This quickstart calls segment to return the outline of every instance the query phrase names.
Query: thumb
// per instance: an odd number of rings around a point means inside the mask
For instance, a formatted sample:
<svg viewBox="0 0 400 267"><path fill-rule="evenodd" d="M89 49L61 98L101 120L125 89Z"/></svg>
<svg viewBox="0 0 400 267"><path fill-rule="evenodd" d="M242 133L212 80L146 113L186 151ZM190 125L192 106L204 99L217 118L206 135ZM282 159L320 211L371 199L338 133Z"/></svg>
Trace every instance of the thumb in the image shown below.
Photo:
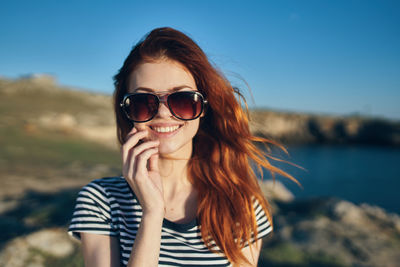
<svg viewBox="0 0 400 267"><path fill-rule="evenodd" d="M158 160L159 156L158 153L153 155L152 155L149 160L149 171L152 171L159 172Z"/></svg>

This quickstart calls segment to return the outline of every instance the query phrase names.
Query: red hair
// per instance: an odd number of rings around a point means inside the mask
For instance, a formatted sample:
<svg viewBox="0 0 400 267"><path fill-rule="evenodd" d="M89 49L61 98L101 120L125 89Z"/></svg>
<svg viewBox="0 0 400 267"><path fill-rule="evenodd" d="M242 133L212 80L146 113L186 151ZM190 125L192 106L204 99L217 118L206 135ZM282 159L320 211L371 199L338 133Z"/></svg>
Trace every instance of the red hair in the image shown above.
<svg viewBox="0 0 400 267"><path fill-rule="evenodd" d="M188 165L189 176L192 183L198 191L198 203L197 214L201 227L201 233L206 245L210 248L213 240L231 262L247 261L241 251L246 243L251 243L252 235L257 236L257 227L253 204L256 199L261 205L272 224L272 219L269 205L264 197L257 180L256 174L251 166L255 164L261 174L264 167L273 174L279 174L294 179L294 178L270 164L264 152L256 146L256 143L276 144L270 140L253 136L249 129L249 118L237 98L240 94L217 69L211 65L206 55L192 39L179 31L169 28L157 28L152 31L133 48L122 67L114 78L115 82L114 105L117 124L117 131L119 142L123 144L129 131L133 125L122 112L119 104L128 89L128 77L140 63L164 59L174 60L184 65L194 77L198 89L208 101L207 109L205 116L201 118L199 130L193 141L193 153Z"/></svg>

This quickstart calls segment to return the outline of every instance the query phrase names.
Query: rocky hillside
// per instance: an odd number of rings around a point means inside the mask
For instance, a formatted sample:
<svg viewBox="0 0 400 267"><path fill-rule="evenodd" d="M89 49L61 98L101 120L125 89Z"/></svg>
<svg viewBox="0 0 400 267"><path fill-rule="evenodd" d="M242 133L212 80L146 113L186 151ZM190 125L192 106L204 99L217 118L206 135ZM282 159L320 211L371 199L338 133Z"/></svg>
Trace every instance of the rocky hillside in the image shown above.
<svg viewBox="0 0 400 267"><path fill-rule="evenodd" d="M327 198L300 200L293 200L293 196L279 183L266 182L261 184L273 207L275 232L264 239L263 248L261 252L258 266L285 266L318 267L322 266L331 267L359 266L370 267L396 267L400 261L400 216L393 214L389 214L380 208L363 204L357 205L339 199ZM82 256L79 247L79 243L71 238L66 233L66 225L70 216L64 211L73 209L75 195L78 189L73 190L62 190L55 193L29 193L14 208L2 213L0 217L0 224L2 228L2 241L0 253L0 266L24 267L29 266L83 266ZM19 235L11 235L15 231L19 231Z"/></svg>
<svg viewBox="0 0 400 267"><path fill-rule="evenodd" d="M392 267L399 266L400 258L400 217L396 214L389 214L379 207L365 204L357 205L350 202L334 198L317 198L294 201L285 189L279 183L274 187L269 183L263 185L267 196L274 196L273 200L275 213L275 231L271 238L266 240L260 259L260 266L381 266Z"/></svg>
<svg viewBox="0 0 400 267"><path fill-rule="evenodd" d="M251 115L252 121L251 128L253 132L259 135L277 140L283 143L295 143L299 144L308 143L317 143L321 144L325 143L338 144L356 144L379 145L400 146L400 122L395 122L377 118L326 116L327 115L305 114L289 113L261 110L252 110Z"/></svg>
<svg viewBox="0 0 400 267"><path fill-rule="evenodd" d="M15 81L11 80L0 79L0 172L2 183L0 190L0 198L17 196L28 190L52 191L63 188L81 185L84 180L89 180L92 175L101 174L105 175L117 172L120 166L119 153L115 136L111 99L107 96L76 91L60 87L51 77L40 76L29 78L23 78ZM0 207L1 211L5 204Z"/></svg>
<svg viewBox="0 0 400 267"><path fill-rule="evenodd" d="M7 104L1 109L10 114L1 120L10 120L21 119L27 131L34 131L38 128L42 128L55 131L73 133L96 142L112 147L116 147L115 129L111 97L109 96L78 91L58 86L52 77L40 75L11 81L11 80L0 79L0 95ZM400 146L400 122L373 118L327 116L311 114L288 113L264 110L251 110L250 114L251 118L251 129L255 134L270 138L287 144L292 143L329 143L352 144L366 144ZM18 105L10 106L17 101Z"/></svg>
<svg viewBox="0 0 400 267"><path fill-rule="evenodd" d="M54 132L60 132L73 135L77 135L111 147L116 147L115 128L112 104L112 100L110 96L82 91L78 91L72 88L62 87L57 84L53 77L49 76L38 75L16 80L10 80L0 79L1 112L1 123L6 126L12 124L22 126L26 132L33 132L41 130L46 130Z"/></svg>

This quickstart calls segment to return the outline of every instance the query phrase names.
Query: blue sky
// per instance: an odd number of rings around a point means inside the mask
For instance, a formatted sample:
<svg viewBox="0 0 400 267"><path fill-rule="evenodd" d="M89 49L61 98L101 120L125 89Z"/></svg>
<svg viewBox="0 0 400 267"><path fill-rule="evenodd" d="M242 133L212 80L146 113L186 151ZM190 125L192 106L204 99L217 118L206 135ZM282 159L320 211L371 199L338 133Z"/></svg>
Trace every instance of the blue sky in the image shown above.
<svg viewBox="0 0 400 267"><path fill-rule="evenodd" d="M242 77L250 86L254 97L254 103L248 98L250 107L264 107L281 110L347 115L357 113L400 120L400 1L338 0L299 1L239 1L235 0L191 1L32 1L1 1L0 16L0 76L14 78L31 73L48 73L56 76L60 84L110 94L113 90L112 76L116 73L133 45L145 34L155 27L170 26L189 34L203 49L214 63L225 73L232 83L245 89L245 83L238 77Z"/></svg>

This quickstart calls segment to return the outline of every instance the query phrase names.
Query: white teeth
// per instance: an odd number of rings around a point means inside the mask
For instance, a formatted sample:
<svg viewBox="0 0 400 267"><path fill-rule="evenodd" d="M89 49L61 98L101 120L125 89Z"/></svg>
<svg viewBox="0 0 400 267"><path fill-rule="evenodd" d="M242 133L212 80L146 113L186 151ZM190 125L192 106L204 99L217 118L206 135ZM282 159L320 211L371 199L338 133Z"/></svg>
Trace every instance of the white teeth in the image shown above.
<svg viewBox="0 0 400 267"><path fill-rule="evenodd" d="M162 133L172 132L176 130L180 127L178 124L177 126L161 127L151 127L154 131Z"/></svg>

